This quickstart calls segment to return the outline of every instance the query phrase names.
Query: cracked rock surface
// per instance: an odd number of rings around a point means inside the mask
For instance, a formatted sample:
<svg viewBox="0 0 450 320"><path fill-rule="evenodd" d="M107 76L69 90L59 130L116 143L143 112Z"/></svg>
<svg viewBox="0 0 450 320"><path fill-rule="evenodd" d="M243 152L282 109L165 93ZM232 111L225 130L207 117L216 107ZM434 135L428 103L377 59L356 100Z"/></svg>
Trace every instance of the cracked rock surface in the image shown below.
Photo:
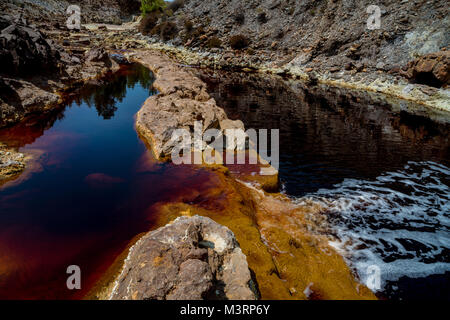
<svg viewBox="0 0 450 320"><path fill-rule="evenodd" d="M243 254L233 233L227 228L206 217L195 216L193 217L180 217L170 224L149 233L139 240L131 249L121 274L116 280L116 284L110 297L112 299L135 300L149 299L156 300L190 300L213 299L253 300L258 297L256 286L252 279L245 255Z"/></svg>

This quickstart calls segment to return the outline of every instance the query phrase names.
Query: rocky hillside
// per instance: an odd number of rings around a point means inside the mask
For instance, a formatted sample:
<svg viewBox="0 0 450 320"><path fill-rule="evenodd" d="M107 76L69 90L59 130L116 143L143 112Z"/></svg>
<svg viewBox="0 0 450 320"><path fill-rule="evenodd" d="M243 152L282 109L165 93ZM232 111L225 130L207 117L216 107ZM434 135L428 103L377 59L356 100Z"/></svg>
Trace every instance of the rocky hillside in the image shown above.
<svg viewBox="0 0 450 320"><path fill-rule="evenodd" d="M439 51L449 46L450 40L449 28L450 22L448 2L444 0L425 1L421 0L408 1L388 0L377 2L381 10L381 28L376 30L368 30L367 25L368 16L367 7L375 2L371 0L317 0L250 0L246 1L236 0L186 0L184 6L167 20L176 24L180 32L171 42L178 45L182 44L192 47L215 47L230 48L233 36L242 35L248 39L248 51L263 59L277 60L282 64L289 62L300 67L322 68L336 72L341 69L360 71L364 70L375 71L396 72L410 61L422 55Z"/></svg>
<svg viewBox="0 0 450 320"><path fill-rule="evenodd" d="M22 13L30 20L37 23L47 24L57 22L64 23L68 16L66 12L67 8L71 5L76 5L80 6L82 23L100 22L105 23L120 24L125 20L129 20L131 15L135 14L139 14L140 0L60 0L5 0L0 5L0 9L4 12L15 14Z"/></svg>
<svg viewBox="0 0 450 320"><path fill-rule="evenodd" d="M370 30L367 26L371 16L368 12L368 7L374 4L372 0L323 0L319 1L309 0L296 1L292 0L177 0L168 5L166 9L155 12L143 20L141 27L126 35L112 48L123 48L123 44L135 36L138 31L146 35L143 40L160 41L195 50L204 50L215 54L223 52L224 66L245 65L253 66L270 63L277 67L293 70L297 69L308 72L312 70L321 74L330 73L332 78L348 80L350 75L365 73L361 79L373 81L380 77L377 73L393 75L390 79L401 78L436 87L447 86L450 76L450 58L448 49L450 41L450 18L447 0L426 0L386 0L377 2L380 12L380 29ZM65 9L71 4L78 4L81 8L82 23L94 22L116 24L130 20L132 16L139 14L140 0L72 0L9 0L0 4L0 9L12 15L22 13L40 29L50 30L63 27L68 16ZM414 60L428 54L434 54L419 62Z"/></svg>

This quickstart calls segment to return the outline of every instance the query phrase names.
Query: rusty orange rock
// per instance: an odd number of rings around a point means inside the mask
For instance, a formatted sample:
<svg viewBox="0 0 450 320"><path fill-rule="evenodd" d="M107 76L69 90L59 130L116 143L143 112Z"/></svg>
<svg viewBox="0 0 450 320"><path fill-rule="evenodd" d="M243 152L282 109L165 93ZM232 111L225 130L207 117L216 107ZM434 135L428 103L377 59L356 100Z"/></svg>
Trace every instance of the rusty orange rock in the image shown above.
<svg viewBox="0 0 450 320"><path fill-rule="evenodd" d="M411 79L419 83L425 84L433 86L444 86L448 85L450 78L450 51L440 51L438 52L429 54L421 57L415 60L410 62L407 67L406 76Z"/></svg>

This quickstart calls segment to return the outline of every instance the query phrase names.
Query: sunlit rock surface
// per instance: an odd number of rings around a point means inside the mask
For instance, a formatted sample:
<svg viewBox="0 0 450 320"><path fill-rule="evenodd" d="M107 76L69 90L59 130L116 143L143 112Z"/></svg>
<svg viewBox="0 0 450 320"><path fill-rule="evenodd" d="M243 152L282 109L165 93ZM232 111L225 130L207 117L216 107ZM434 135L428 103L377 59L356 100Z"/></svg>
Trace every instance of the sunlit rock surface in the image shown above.
<svg viewBox="0 0 450 320"><path fill-rule="evenodd" d="M7 147L0 143L0 187L2 183L16 176L22 172L25 168L25 155Z"/></svg>
<svg viewBox="0 0 450 320"><path fill-rule="evenodd" d="M227 228L220 225L208 218L198 216L190 217L180 217L171 224L149 233L136 243L131 249L121 274L117 280L110 298L131 300L142 299L192 300L205 299L237 299L252 300L257 298L256 287L251 277L246 258L242 252L233 233Z"/></svg>

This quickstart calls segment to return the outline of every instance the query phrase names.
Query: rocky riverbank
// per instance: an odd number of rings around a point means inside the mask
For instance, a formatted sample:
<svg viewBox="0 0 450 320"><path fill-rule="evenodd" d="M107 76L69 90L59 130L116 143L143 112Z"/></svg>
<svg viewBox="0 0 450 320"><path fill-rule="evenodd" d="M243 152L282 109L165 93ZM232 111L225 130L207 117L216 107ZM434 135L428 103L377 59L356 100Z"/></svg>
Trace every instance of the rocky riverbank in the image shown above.
<svg viewBox="0 0 450 320"><path fill-rule="evenodd" d="M343 70L338 74L313 70L309 68L299 68L291 64L277 65L272 62L252 63L249 55L236 56L214 53L198 49L193 50L162 43L156 42L145 46L148 48L164 52L174 59L185 65L216 69L231 70L247 72L254 72L279 76L284 79L299 80L313 85L317 83L366 92L382 93L388 98L396 98L415 103L419 108L410 108L407 112L433 117L434 114L440 114L442 118L449 118L450 106L448 102L450 98L450 91L446 88L437 88L422 84L412 83L405 77L394 77L388 74L372 73L353 74ZM424 70L433 70L433 66L442 61L446 61L444 69L448 69L449 63L448 52L442 52L431 56L440 56L435 61L431 62L431 66L425 67ZM419 62L427 57L409 62L410 66L419 65ZM405 71L414 75L414 67ZM428 111L423 112L421 106L426 107Z"/></svg>
<svg viewBox="0 0 450 320"><path fill-rule="evenodd" d="M317 3L307 1L301 4L287 1L254 1L243 4L238 1L227 3L219 0L205 2L192 0L158 15L151 21L111 25L110 16L126 17L126 12L101 11L105 16L97 19L93 8L84 6L83 22L87 24L79 31L73 30L69 32L61 21L54 26L42 25L44 17L32 18L41 30L74 57L75 61L84 61L84 53L88 48L98 47L111 51L141 48L157 49L183 64L211 68L248 71L274 74L291 79L380 93L416 103L429 109L429 116L438 113L448 117L450 93L447 87L450 75L449 39L445 32L450 22L445 14L446 7L442 1L388 2L381 6L382 22L380 29L368 30L366 24L368 17L366 10L370 1L359 2L353 6L352 1ZM234 48L230 38L243 35L248 39L243 48ZM55 10L54 17L46 17L55 23L65 17L60 10ZM156 32L169 24L175 28L170 36L163 32ZM433 22L430 26L427 17L416 14L419 10L426 13ZM407 112L425 114L422 110L411 108ZM11 5L4 9L8 12L14 11ZM111 4L111 10L117 8L117 4ZM30 9L24 15L32 16ZM130 8L124 11L138 13ZM152 25L156 31L149 30Z"/></svg>
<svg viewBox="0 0 450 320"><path fill-rule="evenodd" d="M171 141L172 133L177 129L184 129L192 133L196 122L200 121L202 125L201 132L202 136L208 129L218 129L224 135L226 130L240 129L245 130L243 123L239 120L229 120L222 108L218 107L215 101L206 91L206 84L191 72L177 65L165 55L155 51L144 50L125 54L130 60L140 63L150 68L157 78L153 85L159 91L158 95L150 97L138 113L136 119L136 128L143 138L147 140L156 158L162 160L170 160L171 153L177 141ZM260 169L271 171L264 175L236 174L241 179L256 182L265 190L278 190L278 172L257 155L255 155L259 160ZM192 151L202 153L202 163L206 165L203 152L207 146L202 145L199 150ZM235 152L246 152L241 150ZM221 155L214 155L221 158Z"/></svg>

